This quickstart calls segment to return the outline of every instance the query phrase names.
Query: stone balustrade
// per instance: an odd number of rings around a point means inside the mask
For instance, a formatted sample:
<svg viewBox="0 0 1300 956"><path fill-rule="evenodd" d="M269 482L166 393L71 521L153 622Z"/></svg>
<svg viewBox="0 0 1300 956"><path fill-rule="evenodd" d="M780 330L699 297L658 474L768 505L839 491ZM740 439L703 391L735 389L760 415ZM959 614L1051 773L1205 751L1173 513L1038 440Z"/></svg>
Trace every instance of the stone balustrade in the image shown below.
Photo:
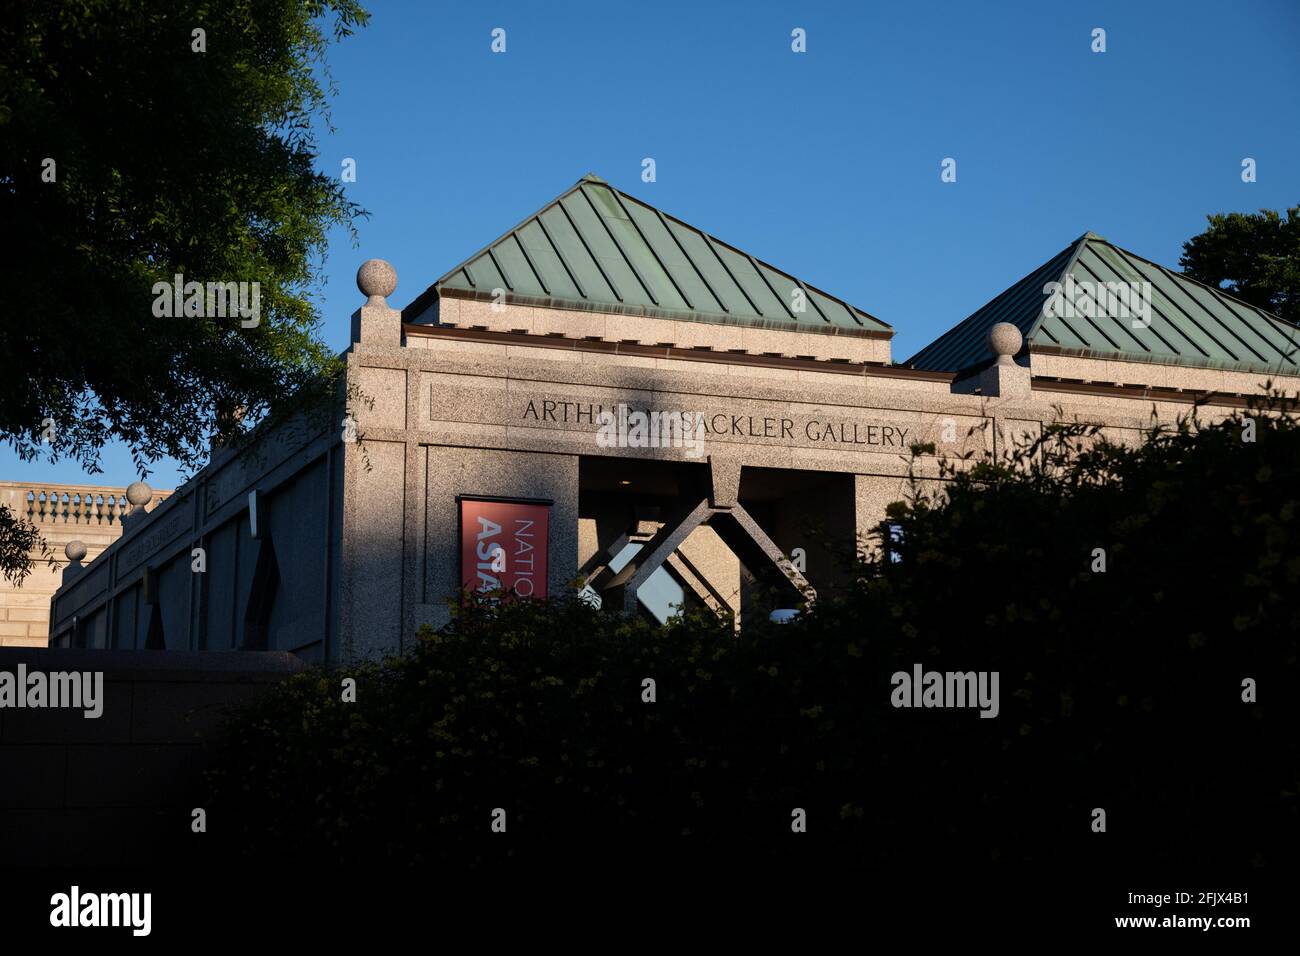
<svg viewBox="0 0 1300 956"><path fill-rule="evenodd" d="M11 511L37 525L68 525L111 526L120 524L121 518L133 508L121 487L0 482L0 503L8 506ZM154 492L146 508L150 510L170 495L169 491Z"/></svg>
<svg viewBox="0 0 1300 956"><path fill-rule="evenodd" d="M0 577L0 646L45 647L48 640L50 599L62 580L62 569L68 565L64 549L70 542L80 541L85 547L84 564L88 564L123 534L123 518L133 510L123 487L54 483L0 482L0 505L7 506L13 514L36 525L61 568L52 568L40 554L33 553L34 568L19 588ZM168 497L171 491L150 491L145 510L151 510Z"/></svg>

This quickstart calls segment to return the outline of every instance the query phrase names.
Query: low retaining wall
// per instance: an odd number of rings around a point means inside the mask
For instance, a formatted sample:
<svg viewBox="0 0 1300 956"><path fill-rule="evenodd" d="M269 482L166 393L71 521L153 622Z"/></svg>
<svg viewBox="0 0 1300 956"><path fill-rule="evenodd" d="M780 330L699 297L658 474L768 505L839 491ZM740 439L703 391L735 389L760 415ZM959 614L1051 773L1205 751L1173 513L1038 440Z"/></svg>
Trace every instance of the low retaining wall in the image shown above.
<svg viewBox="0 0 1300 956"><path fill-rule="evenodd" d="M192 810L203 805L204 744L220 726L225 710L253 698L307 665L285 652L232 652L226 653L0 648L0 672L17 675L20 663L28 673L103 672L102 715L87 719L81 709L0 707L0 855L5 866L127 866L152 864L182 856L193 841L214 840L211 825L206 835L191 832ZM209 848L196 843L196 857Z"/></svg>

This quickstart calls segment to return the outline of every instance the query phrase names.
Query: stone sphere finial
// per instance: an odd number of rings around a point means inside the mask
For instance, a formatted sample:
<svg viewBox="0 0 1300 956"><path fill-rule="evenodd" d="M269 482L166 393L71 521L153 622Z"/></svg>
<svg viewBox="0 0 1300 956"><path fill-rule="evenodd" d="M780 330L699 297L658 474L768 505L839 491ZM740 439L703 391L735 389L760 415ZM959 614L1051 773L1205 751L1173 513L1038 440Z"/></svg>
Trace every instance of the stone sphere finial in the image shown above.
<svg viewBox="0 0 1300 956"><path fill-rule="evenodd" d="M64 550L65 556L72 562L79 562L84 559L87 553L87 549L85 544L77 539L66 543Z"/></svg>
<svg viewBox="0 0 1300 956"><path fill-rule="evenodd" d="M392 265L383 259L368 259L357 271L357 285L360 291L370 298L378 297L382 299L392 294L397 284L397 274Z"/></svg>
<svg viewBox="0 0 1300 956"><path fill-rule="evenodd" d="M130 484L127 488L125 492L128 502L137 507L142 507L148 503L152 496L152 489L148 484L142 481L137 481Z"/></svg>
<svg viewBox="0 0 1300 956"><path fill-rule="evenodd" d="M987 340L990 351L997 356L1000 363L1010 361L1012 357L1020 351L1023 343L1023 337L1017 326L1006 322L1000 322L993 325L989 330Z"/></svg>

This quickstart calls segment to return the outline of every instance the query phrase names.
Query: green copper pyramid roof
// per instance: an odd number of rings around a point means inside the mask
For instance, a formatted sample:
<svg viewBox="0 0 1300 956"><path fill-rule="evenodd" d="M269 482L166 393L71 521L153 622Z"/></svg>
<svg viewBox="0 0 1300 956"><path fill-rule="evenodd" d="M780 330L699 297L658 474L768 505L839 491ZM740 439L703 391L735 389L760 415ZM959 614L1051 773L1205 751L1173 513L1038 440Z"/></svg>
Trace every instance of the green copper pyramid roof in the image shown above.
<svg viewBox="0 0 1300 956"><path fill-rule="evenodd" d="M908 360L906 365L927 370L959 371L983 364L992 358L985 341L988 329L997 322L1010 322L1019 328L1030 352L1050 352L1096 358L1270 373L1300 374L1300 329L1265 311L1120 248L1090 231ZM1150 324L1098 308L1093 316L1046 307L1050 299L1043 286L1053 282L1065 283L1069 275L1080 290L1084 281L1101 290L1103 283L1150 283ZM1077 302L1088 299L1087 291L1075 293Z"/></svg>
<svg viewBox="0 0 1300 956"><path fill-rule="evenodd" d="M412 322L441 295L492 298L494 289L503 289L505 302L769 328L879 337L892 336L891 327L873 316L620 191L590 173L555 200L442 277L403 311Z"/></svg>

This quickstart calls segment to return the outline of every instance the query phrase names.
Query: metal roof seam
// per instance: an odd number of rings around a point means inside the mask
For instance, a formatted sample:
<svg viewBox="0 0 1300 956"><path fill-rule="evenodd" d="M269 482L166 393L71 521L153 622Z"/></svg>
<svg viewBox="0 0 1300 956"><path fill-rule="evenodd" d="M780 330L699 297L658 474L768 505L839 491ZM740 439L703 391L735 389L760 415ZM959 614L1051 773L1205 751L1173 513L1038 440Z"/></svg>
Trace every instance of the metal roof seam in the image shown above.
<svg viewBox="0 0 1300 956"><path fill-rule="evenodd" d="M726 245L714 239L709 233L701 233L708 247L720 264L748 302L756 315L766 318L765 314L733 271L727 264L718 250L717 245Z"/></svg>
<svg viewBox="0 0 1300 956"><path fill-rule="evenodd" d="M507 290L513 292L515 288L511 281L509 274L502 262L497 259L490 246L487 253L494 266L500 274L506 285Z"/></svg>
<svg viewBox="0 0 1300 956"><path fill-rule="evenodd" d="M679 238L669 224L664 214L656 208L654 210L663 226L664 230L674 242L684 258L690 265L715 302L724 313L730 314L730 310L722 299L712 286L695 260L687 251Z"/></svg>
<svg viewBox="0 0 1300 956"><path fill-rule="evenodd" d="M1105 316L1111 319L1122 331L1126 333L1143 352L1149 352L1153 351L1135 334L1133 329L1114 316ZM1077 267L1084 269L1093 279L1095 287L1104 283L1104 279L1080 258L1076 263ZM1118 351L1125 350L1115 341L1094 321L1090 318L1090 323L1096 327L1101 335ZM1099 309L1104 308L1103 304L1098 298L1096 294L1085 287L1082 292L1093 302L1095 307Z"/></svg>
<svg viewBox="0 0 1300 956"><path fill-rule="evenodd" d="M622 201L618 190L610 188L611 195L627 217L629 222L651 255L658 264L682 300L691 311L695 308L685 291L665 262Z"/></svg>
<svg viewBox="0 0 1300 956"><path fill-rule="evenodd" d="M1235 307L1231 298L1223 295L1217 290L1212 289L1206 286L1207 290L1219 301L1247 328L1253 332L1271 348L1276 352L1281 352L1272 343L1268 342L1267 338L1257 331L1245 315ZM1258 355L1261 361L1268 361L1238 335L1240 341ZM1258 310L1252 306L1246 306L1253 314L1253 318L1261 318ZM1243 302L1238 305L1245 305Z"/></svg>
<svg viewBox="0 0 1300 956"><path fill-rule="evenodd" d="M655 306L659 306L660 302L651 288L647 280L630 256L627 250L617 236L604 215L603 216L590 195L584 187L581 192L617 250L623 258L629 269L641 285L647 296Z"/></svg>
<svg viewBox="0 0 1300 956"><path fill-rule="evenodd" d="M550 296L551 292L540 270L530 254L526 245L518 234L518 230L512 230L508 237L513 239L519 247L527 264L532 271L540 287L546 295Z"/></svg>
<svg viewBox="0 0 1300 956"><path fill-rule="evenodd" d="M759 278L781 305L784 309L791 320L798 322L792 308L777 292L756 259L748 253L743 254Z"/></svg>
<svg viewBox="0 0 1300 956"><path fill-rule="evenodd" d="M619 303L624 303L625 299L614 279L607 271L601 262L599 257L591 247L586 237L578 226L569 210L562 201L558 200L556 204L560 209L589 257Z"/></svg>
<svg viewBox="0 0 1300 956"><path fill-rule="evenodd" d="M796 277L789 277L796 283L802 291L806 302L811 304L823 321L829 324L834 324L817 303L808 289L803 282Z"/></svg>
<svg viewBox="0 0 1300 956"><path fill-rule="evenodd" d="M538 214L536 221L546 239L552 248L581 297L587 298L587 294L575 271L562 250L551 235L542 216Z"/></svg>
<svg viewBox="0 0 1300 956"><path fill-rule="evenodd" d="M1069 249L1069 255L1061 270L1053 281L1060 283L1064 277L1072 272L1074 266L1086 245L1091 232L1085 232L1084 236L1075 241ZM1038 310L1034 323L1024 337L1025 342L1029 343L1043 323L1046 302ZM1074 330L1069 330L1083 341ZM1068 323L1064 323L1068 329Z"/></svg>
<svg viewBox="0 0 1300 956"><path fill-rule="evenodd" d="M1194 349L1201 351L1194 341L1190 339L1179 323L1175 321L1172 315L1159 308L1153 295L1152 307L1168 326L1170 330L1177 333ZM1161 342L1172 355L1183 355L1181 351L1153 325L1150 330ZM1185 314L1185 310L1166 293L1162 292L1167 303L1174 309ZM1149 281L1149 276L1139 268L1137 273ZM1113 247L1122 256L1124 252L1117 247Z"/></svg>
<svg viewBox="0 0 1300 956"><path fill-rule="evenodd" d="M1185 274L1172 272L1163 266L1136 253L1126 250L1120 250L1128 257L1147 263L1164 272L1183 281L1208 290L1218 296L1236 303L1244 307L1261 313L1277 321L1290 325L1294 325L1267 311L1229 294L1225 291L1211 286ZM1107 242L1111 245L1119 251L1119 247ZM1300 326L1296 326L1299 330Z"/></svg>
<svg viewBox="0 0 1300 956"><path fill-rule="evenodd" d="M1243 341L1239 335L1229 328L1192 295L1184 293L1187 297L1220 326L1220 329L1235 338L1260 361L1267 361L1264 357ZM1185 315L1188 321L1193 323L1198 329L1202 329L1209 338L1235 361L1243 361L1226 344L1222 342L1209 330L1204 328L1188 310L1178 306L1180 312ZM1174 288L1181 292L1180 284L1186 278L1170 272L1162 267L1158 267L1163 275L1172 283ZM1123 250L1117 247L1113 247L1120 257L1128 261L1128 257ZM1193 345L1197 344L1189 338Z"/></svg>

